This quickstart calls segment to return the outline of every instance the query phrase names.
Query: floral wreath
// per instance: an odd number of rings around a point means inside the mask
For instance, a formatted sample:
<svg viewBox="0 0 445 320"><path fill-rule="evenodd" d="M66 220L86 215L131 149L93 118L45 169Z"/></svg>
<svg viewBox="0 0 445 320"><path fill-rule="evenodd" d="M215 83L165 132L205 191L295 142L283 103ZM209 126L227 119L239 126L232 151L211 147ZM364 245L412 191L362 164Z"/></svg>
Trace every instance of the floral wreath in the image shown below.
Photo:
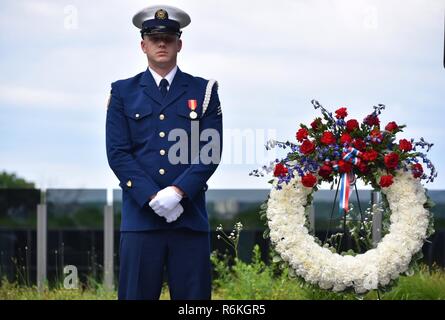
<svg viewBox="0 0 445 320"><path fill-rule="evenodd" d="M270 166L262 168L267 172L273 171L274 179L270 181L273 185L269 198L263 207L263 217L267 218L268 233L275 250L278 254L274 259L290 266L290 274L300 276L308 283L317 285L321 288L338 292L351 288L358 294L388 286L402 273L407 272L415 261L419 258L424 241L434 232L432 228L432 216L428 210L433 205L421 183L423 178L432 183L437 174L434 166L424 153L416 149L427 149L427 153L432 146L422 138L418 141L402 139L396 144L395 135L403 130L405 126L390 122L381 131L379 116L385 105L374 106L374 112L366 117L361 124L355 119L345 120L348 114L346 108L342 107L335 111L335 117L316 101L311 100L315 109L321 109L324 120L318 116L309 127L302 124L296 134L297 143L270 140L267 144L266 149L277 147L292 149L283 160L276 159ZM347 215L351 210L348 204L352 186L359 177L376 190L381 191L387 204L385 215L390 218L384 236L377 246L361 254L351 255L344 253L338 254L334 248L327 245L321 246L320 240L309 233L307 226L306 208L311 204L313 194L323 181L334 184L339 179L340 192L339 209L341 213ZM428 176L418 158L422 159L430 171ZM263 172L255 169L250 175L264 176Z"/></svg>

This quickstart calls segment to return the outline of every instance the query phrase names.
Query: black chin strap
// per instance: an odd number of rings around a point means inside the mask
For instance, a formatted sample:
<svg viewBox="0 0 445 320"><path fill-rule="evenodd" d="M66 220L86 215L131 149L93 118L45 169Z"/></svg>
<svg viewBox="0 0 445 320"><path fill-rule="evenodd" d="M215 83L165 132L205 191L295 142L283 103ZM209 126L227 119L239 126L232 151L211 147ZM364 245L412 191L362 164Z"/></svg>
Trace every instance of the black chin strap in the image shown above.
<svg viewBox="0 0 445 320"><path fill-rule="evenodd" d="M139 32L141 33L141 37L143 40L145 35L150 35L150 31L152 30L149 29L143 29ZM178 31L173 33L178 36L179 39L181 37L182 33L182 31ZM161 32L160 34L162 34Z"/></svg>

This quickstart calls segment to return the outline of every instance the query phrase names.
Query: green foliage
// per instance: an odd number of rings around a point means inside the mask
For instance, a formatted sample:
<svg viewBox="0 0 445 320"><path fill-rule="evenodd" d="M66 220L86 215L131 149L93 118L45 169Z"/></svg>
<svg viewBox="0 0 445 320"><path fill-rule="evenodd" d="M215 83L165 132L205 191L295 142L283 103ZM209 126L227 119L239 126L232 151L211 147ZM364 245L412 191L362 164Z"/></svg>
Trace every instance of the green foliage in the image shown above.
<svg viewBox="0 0 445 320"><path fill-rule="evenodd" d="M218 253L212 254L212 261L218 275L214 282L215 294L222 297L227 300L236 299L244 300L249 299L255 300L262 299L302 299L303 297L300 290L296 290L299 285L297 282L290 281L286 270L277 276L273 267L267 265L262 261L259 247L257 244L253 250L252 262L248 264L237 259L234 260L234 264L230 266L226 255L222 260L218 258Z"/></svg>
<svg viewBox="0 0 445 320"><path fill-rule="evenodd" d="M278 254L271 252L271 258L275 263L267 264L261 260L259 247L255 246L253 250L253 258L250 265L235 258L234 265L229 265L230 258L226 255L221 256L215 251L212 255L212 260L217 276L214 280L214 295L221 299L239 299L244 300L249 299L256 300L261 299L272 300L276 299L305 300L375 300L379 298L376 290L363 295L357 295L351 291L339 293L324 290L305 282L300 278L295 276L292 269L282 260ZM403 275L384 290L380 290L380 299L385 300L445 300L445 271L437 266L429 270L427 266L422 265L415 268L411 276Z"/></svg>
<svg viewBox="0 0 445 320"><path fill-rule="evenodd" d="M14 173L7 173L6 171L2 171L0 174L0 188L4 188L31 189L35 188L35 184L33 182L29 182L24 179L19 177Z"/></svg>
<svg viewBox="0 0 445 320"><path fill-rule="evenodd" d="M224 226L230 225L234 225L242 217L244 229L261 229L262 225L260 220L258 216L258 212L261 208L255 203L246 207L240 208L237 213L223 216L216 213L210 204L209 217L209 223L212 229L214 229L221 224Z"/></svg>
<svg viewBox="0 0 445 320"><path fill-rule="evenodd" d="M54 206L53 204L48 204L48 228L52 229L65 228L69 227L74 228L86 228L86 227L99 229L103 227L103 209L97 204L87 204L80 206L75 204Z"/></svg>
<svg viewBox="0 0 445 320"><path fill-rule="evenodd" d="M269 238L270 230L268 226L267 212L269 197L271 196L269 195L267 199L261 204L259 213L260 219L264 224L265 225L265 229L263 232L263 237L264 239L268 239Z"/></svg>
<svg viewBox="0 0 445 320"><path fill-rule="evenodd" d="M384 294L383 299L394 300L445 300L445 270L434 267L430 272L426 266L419 266L412 276L402 276L392 290ZM375 298L375 291L367 295L370 299Z"/></svg>
<svg viewBox="0 0 445 320"><path fill-rule="evenodd" d="M241 232L243 228L243 224L241 222L237 222L234 227L231 233L227 234L224 230L221 224L217 227L216 232L217 230L220 234L216 235L219 240L222 240L227 244L234 250L235 254L235 258L238 258L238 254L239 250L238 249L240 232Z"/></svg>
<svg viewBox="0 0 445 320"><path fill-rule="evenodd" d="M100 285L89 287L81 287L78 289L64 289L61 283L53 288L45 287L40 293L36 286L23 286L10 282L5 278L1 281L0 292L0 300L115 300L117 297L115 291L106 291L102 285Z"/></svg>

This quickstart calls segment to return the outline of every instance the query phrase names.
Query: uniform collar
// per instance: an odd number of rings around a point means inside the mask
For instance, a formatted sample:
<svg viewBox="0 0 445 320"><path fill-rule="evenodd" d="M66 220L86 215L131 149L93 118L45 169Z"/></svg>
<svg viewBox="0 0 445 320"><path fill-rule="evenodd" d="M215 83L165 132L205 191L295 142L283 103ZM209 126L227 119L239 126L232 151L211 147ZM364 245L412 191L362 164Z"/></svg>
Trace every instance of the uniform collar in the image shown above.
<svg viewBox="0 0 445 320"><path fill-rule="evenodd" d="M167 89L169 89L177 72L178 69L177 64L164 78L168 81L169 85ZM159 85L163 77L161 76L152 69L153 68L148 67L148 69L152 75L156 83L157 87L159 87Z"/></svg>
<svg viewBox="0 0 445 320"><path fill-rule="evenodd" d="M163 98L157 85L154 77L148 68L142 75L140 81L140 86L143 87L143 92L149 97L156 102L162 106L161 110L171 104L183 94L185 93L189 84L188 77L186 77L182 71L178 67L167 94L165 98Z"/></svg>

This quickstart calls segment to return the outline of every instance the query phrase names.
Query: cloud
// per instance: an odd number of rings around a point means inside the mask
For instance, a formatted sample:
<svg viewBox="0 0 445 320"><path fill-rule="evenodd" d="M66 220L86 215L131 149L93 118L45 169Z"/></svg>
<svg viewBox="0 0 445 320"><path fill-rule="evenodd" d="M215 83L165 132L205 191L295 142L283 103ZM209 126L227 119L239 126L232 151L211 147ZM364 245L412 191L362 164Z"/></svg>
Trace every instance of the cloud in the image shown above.
<svg viewBox="0 0 445 320"><path fill-rule="evenodd" d="M106 109L106 94L86 94L71 92L63 92L54 90L32 87L28 87L1 85L0 83L0 104L4 106L13 106L21 108L48 109L69 109L81 111L86 109L90 110L93 108L100 108Z"/></svg>
<svg viewBox="0 0 445 320"><path fill-rule="evenodd" d="M219 80L225 129L276 129L279 138L292 139L299 122L308 123L316 113L309 101L314 98L331 110L343 104L348 107L352 116L360 120L379 102L388 105L381 122L395 121L408 124L405 134L417 138L423 135L429 140L437 141L432 160L440 161L445 154L442 125L445 80L443 76L443 2L434 0L352 1L255 1L216 0L210 3L198 0L168 1L191 14L192 22L183 32L184 48L179 57L179 66L185 72ZM96 142L94 158L103 150L103 118L111 82L144 71L147 63L139 48L140 35L130 22L134 13L149 4L142 0L127 2L115 0L57 2L40 0L24 1L2 1L0 15L2 58L0 62L0 103L2 131L8 135L10 166L26 172L43 172L65 186L90 185L92 180L87 169L92 165L85 157L69 159L63 140L69 141L73 154L88 155ZM219 187L258 186L246 176L253 167L232 165L221 167L211 180ZM42 149L41 163L30 165L19 150L25 125L26 142ZM103 179L98 176L110 171L102 157L103 164L94 179L97 184L114 182L112 174ZM77 168L60 173L44 168L45 157L57 168ZM262 147L264 141L255 140L256 148ZM71 180L68 172L75 172L76 178ZM445 178L436 185L445 186ZM86 138L91 144L81 143ZM88 139L95 134L100 138Z"/></svg>

